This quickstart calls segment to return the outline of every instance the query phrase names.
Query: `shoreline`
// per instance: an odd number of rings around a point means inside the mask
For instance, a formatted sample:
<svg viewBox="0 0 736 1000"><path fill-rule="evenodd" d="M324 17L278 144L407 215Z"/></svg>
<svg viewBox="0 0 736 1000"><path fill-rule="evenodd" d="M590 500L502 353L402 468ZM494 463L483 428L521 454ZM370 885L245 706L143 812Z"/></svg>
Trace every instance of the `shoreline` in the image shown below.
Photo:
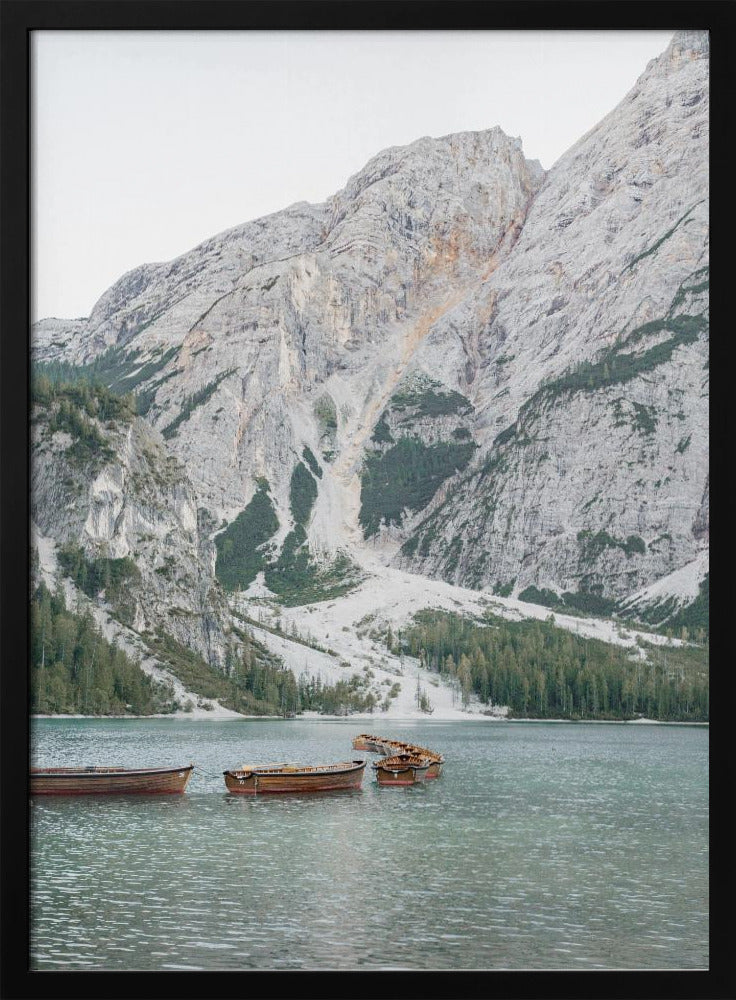
<svg viewBox="0 0 736 1000"><path fill-rule="evenodd" d="M374 720L376 716L357 713L353 716L333 715L323 715L319 713L310 713L288 718L278 715L234 715L221 716L205 713L196 716L191 713L172 713L152 715L121 715L117 716L101 715L57 714L48 715L32 714L29 720L48 719L78 720L83 719L118 721L126 720L137 721L144 720L201 721L224 722L251 721L255 720L268 721L353 722L357 723ZM386 719L389 724L402 724L420 722L436 723L475 722L520 724L633 725L709 727L710 721L662 721L654 719L577 719L551 718L511 718L470 714L465 718L450 717L440 718L409 716L403 717L393 716Z"/></svg>

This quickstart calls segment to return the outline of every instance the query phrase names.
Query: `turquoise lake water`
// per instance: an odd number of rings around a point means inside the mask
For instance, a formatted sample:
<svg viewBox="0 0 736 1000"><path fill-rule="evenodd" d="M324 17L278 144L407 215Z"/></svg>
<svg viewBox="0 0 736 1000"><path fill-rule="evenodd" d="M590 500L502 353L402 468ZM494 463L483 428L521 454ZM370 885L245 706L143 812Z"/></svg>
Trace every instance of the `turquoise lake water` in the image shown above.
<svg viewBox="0 0 736 1000"><path fill-rule="evenodd" d="M32 762L45 764L198 765L185 795L172 797L34 797L31 806L31 968L35 970L461 970L702 969L708 967L708 728L671 726L466 722L375 723L317 720L132 720L38 719L32 725ZM369 763L361 790L313 795L240 797L227 794L221 771L244 762L293 761L321 763L376 756L351 750L351 738L365 730L442 750L447 762L440 779L410 788L378 788Z"/></svg>

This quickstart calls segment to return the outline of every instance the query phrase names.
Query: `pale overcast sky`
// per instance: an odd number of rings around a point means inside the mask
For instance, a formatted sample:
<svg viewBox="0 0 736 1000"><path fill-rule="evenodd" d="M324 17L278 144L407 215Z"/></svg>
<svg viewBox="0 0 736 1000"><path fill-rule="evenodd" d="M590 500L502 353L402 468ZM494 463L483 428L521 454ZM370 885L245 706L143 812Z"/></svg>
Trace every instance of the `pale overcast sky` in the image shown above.
<svg viewBox="0 0 736 1000"><path fill-rule="evenodd" d="M34 31L32 35L33 217L33 318L86 316L109 285L139 263L169 260L218 232L302 200L319 203L335 192L378 151L423 137L500 126L508 135L521 137L525 154L547 168L624 97L649 62L666 48L674 31L329 31L203 31Z"/></svg>

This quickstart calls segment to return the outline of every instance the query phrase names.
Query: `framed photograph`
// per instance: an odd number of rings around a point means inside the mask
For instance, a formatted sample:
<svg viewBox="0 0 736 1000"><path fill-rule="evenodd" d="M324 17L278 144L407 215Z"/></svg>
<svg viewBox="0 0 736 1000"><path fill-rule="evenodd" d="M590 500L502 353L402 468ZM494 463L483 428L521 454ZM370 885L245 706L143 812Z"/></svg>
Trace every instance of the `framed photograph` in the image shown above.
<svg viewBox="0 0 736 1000"><path fill-rule="evenodd" d="M4 996L173 996L401 994L728 997L735 981L728 959L730 865L728 670L709 668L734 586L709 548L711 509L724 554L734 499L723 327L730 198L723 179L733 80L733 6L720 4L152 2L4 0L2 15L2 700L2 971ZM709 282L711 237L721 281ZM711 363L710 308L720 320Z"/></svg>

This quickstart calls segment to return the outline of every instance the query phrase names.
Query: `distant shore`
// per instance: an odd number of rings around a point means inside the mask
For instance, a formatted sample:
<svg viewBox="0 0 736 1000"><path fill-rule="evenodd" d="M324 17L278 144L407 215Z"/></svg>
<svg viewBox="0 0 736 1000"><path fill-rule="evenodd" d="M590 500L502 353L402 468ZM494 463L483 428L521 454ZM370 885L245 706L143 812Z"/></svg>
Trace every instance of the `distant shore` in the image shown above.
<svg viewBox="0 0 736 1000"><path fill-rule="evenodd" d="M382 718L367 714L343 715L326 715L318 713L307 713L287 718L280 715L216 715L210 712L198 714L180 712L148 715L129 715L32 714L29 719L63 719L67 720L90 719L118 721L123 720L135 720L162 719L199 721L206 720L214 722L248 720L277 721L318 721L333 722L338 721L360 723L373 720L384 722ZM577 719L551 718L513 718L469 714L465 718L451 717L408 716L404 717L393 716L384 718L388 724L400 724L420 722L474 722L503 723L620 725L692 726L709 727L709 721L663 721L645 718L631 719Z"/></svg>

